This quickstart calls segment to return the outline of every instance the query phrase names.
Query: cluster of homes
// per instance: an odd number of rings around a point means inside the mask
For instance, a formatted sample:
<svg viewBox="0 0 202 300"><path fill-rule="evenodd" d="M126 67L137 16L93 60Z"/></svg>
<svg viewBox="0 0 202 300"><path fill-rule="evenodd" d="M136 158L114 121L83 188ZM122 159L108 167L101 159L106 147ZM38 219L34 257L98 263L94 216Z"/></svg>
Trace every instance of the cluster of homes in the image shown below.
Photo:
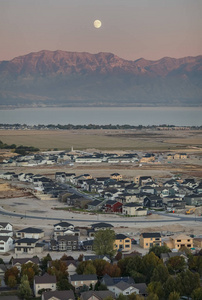
<svg viewBox="0 0 202 300"><path fill-rule="evenodd" d="M71 151L52 151L37 153L39 154L19 155L8 159L4 159L2 165L13 166L30 166L45 165L62 164L60 163L66 164L81 163L79 164L86 163L108 163L112 164L125 163L137 163L141 164L148 163L160 163L164 160L165 161L177 160L182 159L187 159L188 155L185 153L165 154L153 153L146 153L142 152L134 153L128 153L121 155L109 153L88 153L81 151L74 151L72 147Z"/></svg>
<svg viewBox="0 0 202 300"><path fill-rule="evenodd" d="M192 178L181 179L179 178L173 178L163 182L159 182L150 176L136 176L133 181L124 180L120 173L114 173L107 177L98 177L94 178L89 174L83 174L78 176L74 173L56 172L54 180L41 175L35 175L31 173L25 173L15 174L15 172L7 172L0 175L0 178L10 180L17 180L30 183L34 194L41 199L46 199L55 198L71 207L86 209L90 211L100 211L108 213L118 213L131 216L138 216L147 215L149 209L163 209L173 211L187 208L187 206L202 206L202 182ZM71 184L71 193L69 188Z"/></svg>
<svg viewBox="0 0 202 300"><path fill-rule="evenodd" d="M80 299L87 300L95 299L102 300L109 296L115 299L121 294L125 295L129 295L133 293L139 294L143 296L147 296L147 287L145 283L135 283L131 277L111 277L107 274L102 277L100 283L106 285L108 291L93 291L98 279L97 274L78 275L76 271L79 261L72 258L65 261L69 275L68 280L75 289L76 293L79 293ZM9 223L0 223L0 243L1 247L5 239L1 237L11 238L15 235L16 238L14 250L17 258L12 258L11 265L0 264L0 277L3 278L4 274L7 269L16 266L20 271L23 264L30 263L36 264L40 267L40 260L37 255L44 249L39 246L44 244L39 242L44 238L44 233L41 229L31 228L27 228L17 231L13 235L13 226ZM82 249L80 250L92 249L93 243L93 238L96 232L101 229L113 229L113 225L106 223L98 223L94 224L87 230L87 234L92 240L81 241L79 229L75 229L74 225L66 222L61 222L54 225L50 243L50 250L67 252L71 253L75 250ZM200 250L202 247L202 238L195 238L182 234L174 235L166 238L162 237L160 233L156 232L151 233L146 232L139 235L139 244L141 248L148 249L154 246L159 246L166 245L171 249L179 250L184 246L190 249L197 246ZM40 291L44 290L41 297L42 300L50 300L54 299L63 300L69 299L76 300L72 290L66 291L58 291L56 276L46 273L42 275L34 277L33 290L36 297L40 297ZM142 255L137 252L131 252L132 237L127 236L123 234L116 234L114 245L114 249L122 252L124 257L136 255ZM184 252L176 251L166 253L162 253L161 258L165 264L171 257L178 256L182 256L187 261L189 260ZM116 263L106 255L101 256L84 254L82 259L85 261L99 259L103 259L110 263ZM53 261L48 261L48 267L51 267ZM88 291L83 291L84 286ZM16 254L21 254L21 258Z"/></svg>
<svg viewBox="0 0 202 300"><path fill-rule="evenodd" d="M65 202L70 206L82 208L86 208L91 211L97 211L101 210L107 213L120 213L132 216L146 215L148 209L165 209L170 210L183 209L187 206L198 206L202 205L202 182L198 182L193 178L183 180L175 178L159 183L150 176L138 176L132 181L123 180L121 174L115 173L112 174L108 177L100 177L94 178L89 174L85 174L77 176L63 172L57 172L55 175L55 180L59 183L70 183L80 191L82 191L94 194L94 198L87 197L83 194L81 195L77 193L73 194L69 194L64 191L59 196L60 201Z"/></svg>
<svg viewBox="0 0 202 300"><path fill-rule="evenodd" d="M132 277L112 277L106 274L99 280L99 284L104 284L108 289L99 291L94 290L95 286L98 282L98 278L96 274L80 275L77 274L76 269L80 262L72 258L71 260L66 260L62 261L67 265L67 270L69 275L68 280L74 289L75 290L69 290L57 291L57 280L55 275L51 275L47 273L40 275L35 276L33 282L33 292L35 297L39 297L41 295L41 300L75 300L75 293L82 300L102 300L108 297L115 299L121 294L125 295L129 295L135 293L143 296L147 296L147 285L144 283L135 283ZM13 258L10 265L0 265L0 270L2 278L7 268L16 267L20 270L24 264L32 264L37 265L40 270L41 264L41 260L37 257L29 258ZM106 261L111 263L111 260L106 256L98 256L84 256L82 260L89 260L102 259ZM48 261L48 267L52 267L52 261ZM18 299L17 297L12 299Z"/></svg>
<svg viewBox="0 0 202 300"><path fill-rule="evenodd" d="M12 224L8 223L0 223L0 253L5 253L12 251L19 257L23 254L37 255L41 253L45 250L52 251L93 251L93 246L95 233L100 230L111 229L113 230L113 225L106 223L98 223L92 224L90 228L85 228L86 232L81 238L80 228L75 228L74 225L64 221L62 221L54 225L52 233L47 241L44 240L44 231L39 228L28 227L14 232ZM134 236L131 236L120 233L115 234L114 250L121 251L131 251L133 244L139 244L140 247L147 249L156 245L160 246L165 245L172 250L173 249L179 250L183 245L190 249L194 247L201 248L202 246L202 238L194 238L184 234L169 236L162 236L159 232L151 233L147 232L139 234L139 238L134 239Z"/></svg>

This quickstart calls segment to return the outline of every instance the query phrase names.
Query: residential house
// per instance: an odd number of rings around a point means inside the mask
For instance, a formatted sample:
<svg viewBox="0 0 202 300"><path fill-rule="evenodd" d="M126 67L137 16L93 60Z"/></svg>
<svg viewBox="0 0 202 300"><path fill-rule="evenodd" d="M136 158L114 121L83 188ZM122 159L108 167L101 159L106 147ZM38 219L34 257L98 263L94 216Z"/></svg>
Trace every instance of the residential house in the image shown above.
<svg viewBox="0 0 202 300"><path fill-rule="evenodd" d="M109 299L115 299L115 294L110 291L104 290L102 291L92 291L82 292L80 298L82 300L103 300L109 297L111 298Z"/></svg>
<svg viewBox="0 0 202 300"><path fill-rule="evenodd" d="M91 202L88 204L88 210L97 211L101 209L105 202L106 201L95 200Z"/></svg>
<svg viewBox="0 0 202 300"><path fill-rule="evenodd" d="M67 204L70 206L72 206L80 208L87 208L89 203L93 201L85 197L75 194L72 195L67 198Z"/></svg>
<svg viewBox="0 0 202 300"><path fill-rule="evenodd" d="M128 204L123 204L122 209L122 214L127 215L133 216L140 215L140 211L137 209L142 208L142 205L139 203L126 203ZM147 215L147 210L145 209L142 210L142 215Z"/></svg>
<svg viewBox="0 0 202 300"><path fill-rule="evenodd" d="M186 254L183 252L170 252L166 253L161 253L160 257L163 261L163 263L166 263L170 258L175 257L177 256L182 257L184 258L186 262L188 262L188 258Z"/></svg>
<svg viewBox="0 0 202 300"><path fill-rule="evenodd" d="M0 253L5 253L13 249L14 247L14 245L12 237L8 236L4 236L0 235Z"/></svg>
<svg viewBox="0 0 202 300"><path fill-rule="evenodd" d="M154 233L144 233L140 234L140 241L139 243L140 247L144 248L145 249L149 249L150 247L157 246L161 246L162 244L161 238L161 234L156 232Z"/></svg>
<svg viewBox="0 0 202 300"><path fill-rule="evenodd" d="M102 223L95 223L91 225L91 228L95 231L106 229L108 228L109 229L113 228L114 226L108 223L104 223L100 222Z"/></svg>
<svg viewBox="0 0 202 300"><path fill-rule="evenodd" d="M122 206L123 204L115 200L108 200L105 205L105 212L107 212L116 213L114 212L121 213L122 211Z"/></svg>
<svg viewBox="0 0 202 300"><path fill-rule="evenodd" d="M8 236L12 237L13 235L13 227L10 223L4 222L0 222L0 235L3 236Z"/></svg>
<svg viewBox="0 0 202 300"><path fill-rule="evenodd" d="M97 276L96 274L80 275L75 274L75 275L70 276L70 282L75 288L77 290L81 288L85 285L85 286L90 287L92 284L93 290L95 286L95 285L97 282Z"/></svg>
<svg viewBox="0 0 202 300"><path fill-rule="evenodd" d="M109 291L110 291L114 292L115 296L116 297L117 297L121 294L125 296L133 294L138 294L146 296L145 295L147 294L146 289L147 291L147 287L145 283L134 284L130 284L126 282L122 281L121 281L112 286L113 287L108 287Z"/></svg>
<svg viewBox="0 0 202 300"><path fill-rule="evenodd" d="M58 236L57 238L58 246L58 250L61 251L74 251L78 250L79 246L78 241L78 236L74 236L67 235L63 236Z"/></svg>
<svg viewBox="0 0 202 300"><path fill-rule="evenodd" d="M85 240L87 241L82 241L81 244L82 249L87 250L88 250L92 251L93 249L93 244L94 240Z"/></svg>
<svg viewBox="0 0 202 300"><path fill-rule="evenodd" d="M110 288L114 286L116 284L122 281L123 282L127 282L129 284L133 284L135 283L133 278L131 277L112 277L107 274L105 274L100 281L102 285L103 284L106 285L109 290L110 290Z"/></svg>
<svg viewBox="0 0 202 300"><path fill-rule="evenodd" d="M132 250L131 249L131 238L130 238L123 234L116 234L115 238L114 247L115 250L126 251Z"/></svg>
<svg viewBox="0 0 202 300"><path fill-rule="evenodd" d="M24 264L30 263L35 264L39 266L40 265L40 261L38 257L33 257L31 258L13 258L12 261L12 267L16 267L20 270L21 270L21 266Z"/></svg>
<svg viewBox="0 0 202 300"><path fill-rule="evenodd" d="M157 193L156 189L154 189L156 188L149 185L144 185L146 186L142 186L140 190L140 193L144 193L156 195Z"/></svg>
<svg viewBox="0 0 202 300"><path fill-rule="evenodd" d="M152 195L147 195L146 197L145 195L143 202L143 206L149 208L159 208L163 207L163 202L162 198L158 197L160 196Z"/></svg>
<svg viewBox="0 0 202 300"><path fill-rule="evenodd" d="M41 300L75 300L75 298L73 290L65 290L61 291L51 291L43 292L42 295Z"/></svg>
<svg viewBox="0 0 202 300"><path fill-rule="evenodd" d="M184 201L185 201L187 205L201 206L202 204L202 193L200 194L195 194L187 195L184 197Z"/></svg>
<svg viewBox="0 0 202 300"><path fill-rule="evenodd" d="M50 275L46 273L42 276L35 276L34 278L34 282L33 286L35 297L36 297L40 296L39 291L41 290L52 291L56 291L56 276L54 275Z"/></svg>
<svg viewBox="0 0 202 300"><path fill-rule="evenodd" d="M24 253L33 254L42 253L44 249L44 244L42 243L38 243L38 239L30 238L22 238L24 239L17 240L15 243L15 254L20 254Z"/></svg>
<svg viewBox="0 0 202 300"><path fill-rule="evenodd" d="M67 222L61 222L54 225L54 232L58 232L60 236L61 234L62 236L61 232L64 232L68 230L74 231L74 225Z"/></svg>
<svg viewBox="0 0 202 300"><path fill-rule="evenodd" d="M137 176L137 178L136 176L134 180L135 184L136 184L140 186L144 186L145 185L148 183L153 182L152 177L150 176Z"/></svg>
<svg viewBox="0 0 202 300"><path fill-rule="evenodd" d="M24 229L23 229L16 232L16 237L19 238L29 238L40 239L44 237L44 231L40 229L29 227Z"/></svg>
<svg viewBox="0 0 202 300"><path fill-rule="evenodd" d="M155 156L152 152L152 155L151 153L147 153L145 154L144 154L140 160L140 163L144 163L153 162L155 161Z"/></svg>
<svg viewBox="0 0 202 300"><path fill-rule="evenodd" d="M92 261L98 259L104 260L110 263L111 263L111 260L109 256L105 255L85 255L84 254L83 261L87 261L91 260Z"/></svg>
<svg viewBox="0 0 202 300"><path fill-rule="evenodd" d="M182 234L181 235L177 235L172 237L170 237L168 241L164 241L164 246L165 244L168 248L173 249L178 249L178 250L182 247L184 246L190 249L193 248L193 238L192 238L189 236Z"/></svg>
<svg viewBox="0 0 202 300"><path fill-rule="evenodd" d="M118 173L112 173L114 174L110 174L110 178L114 180L118 181L122 179L122 175Z"/></svg>

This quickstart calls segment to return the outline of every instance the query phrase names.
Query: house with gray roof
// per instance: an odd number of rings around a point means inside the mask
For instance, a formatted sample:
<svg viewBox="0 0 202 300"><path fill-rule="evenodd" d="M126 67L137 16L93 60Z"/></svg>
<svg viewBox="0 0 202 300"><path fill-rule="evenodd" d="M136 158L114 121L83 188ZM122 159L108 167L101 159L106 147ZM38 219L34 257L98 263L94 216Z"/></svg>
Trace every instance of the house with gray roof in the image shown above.
<svg viewBox="0 0 202 300"><path fill-rule="evenodd" d="M102 300L108 297L113 298L111 299L115 299L115 294L110 291L104 290L102 291L92 291L82 292L80 298L82 300Z"/></svg>
<svg viewBox="0 0 202 300"><path fill-rule="evenodd" d="M42 276L35 276L34 279L33 290L34 288L34 293L36 297L40 296L39 291L43 289L48 291L56 291L56 276L54 275L50 275L47 273L46 273Z"/></svg>
<svg viewBox="0 0 202 300"><path fill-rule="evenodd" d="M16 266L19 270L21 270L21 266L24 264L30 263L35 264L39 266L40 262L39 258L37 257L33 257L31 258L13 258L12 261L12 267Z"/></svg>
<svg viewBox="0 0 202 300"><path fill-rule="evenodd" d="M70 282L77 290L81 288L85 285L85 286L90 287L92 285L93 289L94 287L97 282L97 276L96 274L80 275L75 274L75 275L70 276Z"/></svg>
<svg viewBox="0 0 202 300"><path fill-rule="evenodd" d="M108 287L108 289L113 292L117 298L120 294L126 295L124 296L130 295L135 293L136 294L146 295L146 291L147 287L145 283L135 284L130 284L126 282L122 281L119 282L113 286Z"/></svg>
<svg viewBox="0 0 202 300"><path fill-rule="evenodd" d="M38 239L30 238L22 238L24 239L17 240L15 243L15 254L21 254L25 253L32 254L42 253L44 249L44 244L38 242Z"/></svg>
<svg viewBox="0 0 202 300"><path fill-rule="evenodd" d="M16 232L16 237L19 238L29 238L40 239L44 237L44 231L41 229L30 227L23 229Z"/></svg>
<svg viewBox="0 0 202 300"><path fill-rule="evenodd" d="M71 290L65 290L61 291L47 291L42 293L42 295L41 300L75 300L74 292Z"/></svg>

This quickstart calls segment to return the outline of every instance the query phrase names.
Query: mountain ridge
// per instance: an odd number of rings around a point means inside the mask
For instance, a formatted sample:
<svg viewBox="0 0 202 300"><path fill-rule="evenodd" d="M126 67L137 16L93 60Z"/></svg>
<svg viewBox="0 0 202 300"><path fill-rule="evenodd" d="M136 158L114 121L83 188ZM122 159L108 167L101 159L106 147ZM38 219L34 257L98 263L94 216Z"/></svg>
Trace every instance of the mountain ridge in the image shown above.
<svg viewBox="0 0 202 300"><path fill-rule="evenodd" d="M190 106L198 106L202 104L202 55L179 58L164 57L158 60L147 60L143 58L135 60L125 60L110 52L100 52L96 54L92 54L87 52L74 52L58 50L54 51L46 50L41 50L16 57L9 61L0 61L0 106L24 106L51 105L76 106L80 105L87 106L98 106L102 105L119 106L129 105L134 106L158 106L162 105L171 106L181 105Z"/></svg>

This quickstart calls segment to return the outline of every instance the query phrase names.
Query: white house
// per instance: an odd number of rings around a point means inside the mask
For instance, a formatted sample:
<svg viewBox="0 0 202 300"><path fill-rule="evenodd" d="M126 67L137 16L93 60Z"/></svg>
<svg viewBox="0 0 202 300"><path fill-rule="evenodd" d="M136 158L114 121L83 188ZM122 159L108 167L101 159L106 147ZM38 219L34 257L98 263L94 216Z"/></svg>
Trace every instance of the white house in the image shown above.
<svg viewBox="0 0 202 300"><path fill-rule="evenodd" d="M9 236L0 236L0 253L5 253L9 251L14 248L13 239Z"/></svg>

